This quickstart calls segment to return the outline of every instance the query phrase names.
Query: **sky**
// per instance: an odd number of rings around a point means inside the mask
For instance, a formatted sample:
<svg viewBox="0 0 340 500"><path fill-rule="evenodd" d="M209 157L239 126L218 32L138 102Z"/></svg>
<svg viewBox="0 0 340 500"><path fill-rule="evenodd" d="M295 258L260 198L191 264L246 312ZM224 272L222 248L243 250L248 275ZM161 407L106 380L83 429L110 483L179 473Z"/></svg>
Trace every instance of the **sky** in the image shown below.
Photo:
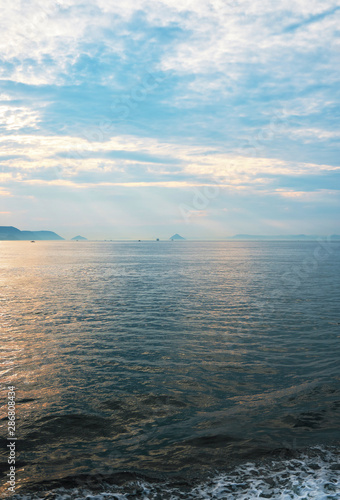
<svg viewBox="0 0 340 500"><path fill-rule="evenodd" d="M51 230L68 239L79 234L92 239L168 238L176 232L187 238L221 239L234 234L340 234L339 74L340 62L340 3L333 0L232 0L119 0L1 1L0 39L0 225L12 225L23 230Z"/></svg>

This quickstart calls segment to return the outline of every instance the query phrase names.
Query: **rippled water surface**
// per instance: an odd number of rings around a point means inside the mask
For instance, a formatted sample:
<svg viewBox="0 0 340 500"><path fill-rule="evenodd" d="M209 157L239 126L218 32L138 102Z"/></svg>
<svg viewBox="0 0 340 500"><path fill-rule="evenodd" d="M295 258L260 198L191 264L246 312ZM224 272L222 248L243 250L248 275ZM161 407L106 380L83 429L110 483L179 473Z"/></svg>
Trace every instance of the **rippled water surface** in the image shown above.
<svg viewBox="0 0 340 500"><path fill-rule="evenodd" d="M5 386L14 384L17 389L17 492L33 492L65 489L70 497L79 497L75 491L104 491L113 498L257 498L244 478L240 483L240 471L263 466L262 482L271 459L288 471L294 460L323 477L320 496L281 496L285 498L340 498L337 472L340 417L339 349L340 323L340 242L233 242L0 242L1 286L2 404L6 402ZM275 499L287 487L295 495L291 480L281 489L274 476L263 486L256 482L255 470L251 480ZM3 433L1 451L2 491L6 491L7 456L6 437ZM302 485L306 483L306 473L302 469ZM174 484L166 494L168 481ZM6 424L4 407L1 416Z"/></svg>

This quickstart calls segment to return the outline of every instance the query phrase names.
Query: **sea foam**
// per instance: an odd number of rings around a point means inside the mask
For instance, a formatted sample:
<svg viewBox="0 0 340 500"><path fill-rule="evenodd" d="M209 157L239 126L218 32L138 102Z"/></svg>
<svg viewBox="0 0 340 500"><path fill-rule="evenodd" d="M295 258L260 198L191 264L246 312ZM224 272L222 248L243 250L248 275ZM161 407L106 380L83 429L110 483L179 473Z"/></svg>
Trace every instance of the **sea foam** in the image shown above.
<svg viewBox="0 0 340 500"><path fill-rule="evenodd" d="M127 482L124 486L106 485L101 492L84 489L67 489L61 488L50 491L28 493L15 496L21 500L36 500L40 499L67 500L85 499L92 500L128 500L132 499L147 500L168 500L197 499L206 500L210 499L245 500L261 499L266 498L278 500L327 500L340 500L340 470L339 451L334 448L315 447L297 454L295 459L276 459L257 462L246 462L227 472L219 473L205 481L194 485L178 486L169 482L154 482L143 480Z"/></svg>

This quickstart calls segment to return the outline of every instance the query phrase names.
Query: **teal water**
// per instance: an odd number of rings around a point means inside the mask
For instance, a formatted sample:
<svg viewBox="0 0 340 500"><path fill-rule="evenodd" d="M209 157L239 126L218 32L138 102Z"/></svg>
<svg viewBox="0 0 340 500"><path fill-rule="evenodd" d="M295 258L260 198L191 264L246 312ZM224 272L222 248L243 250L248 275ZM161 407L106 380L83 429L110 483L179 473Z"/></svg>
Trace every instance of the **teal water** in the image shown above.
<svg viewBox="0 0 340 500"><path fill-rule="evenodd" d="M0 242L1 288L2 400L5 404L7 385L15 385L17 401L17 492L26 495L84 497L88 494L118 498L257 498L254 492L267 492L267 498L340 498L337 474L340 414L339 349L340 321L340 242L319 242L80 242ZM2 493L6 496L7 450L4 429L1 442ZM306 496L306 477L319 496ZM289 496L277 496L286 489ZM293 482L290 467L297 475ZM1 416L6 424L4 406Z"/></svg>

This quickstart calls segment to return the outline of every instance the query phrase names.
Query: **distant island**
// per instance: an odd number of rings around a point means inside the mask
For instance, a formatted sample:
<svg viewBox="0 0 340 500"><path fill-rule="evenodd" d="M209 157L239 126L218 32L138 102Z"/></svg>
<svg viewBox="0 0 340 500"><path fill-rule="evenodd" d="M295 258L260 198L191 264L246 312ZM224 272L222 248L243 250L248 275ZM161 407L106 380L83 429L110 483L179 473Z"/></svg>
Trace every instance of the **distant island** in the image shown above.
<svg viewBox="0 0 340 500"><path fill-rule="evenodd" d="M72 238L71 241L87 241L87 238L79 235L77 236Z"/></svg>
<svg viewBox="0 0 340 500"><path fill-rule="evenodd" d="M177 233L170 238L168 239L173 240L185 240L185 238L184 238L178 234Z"/></svg>
<svg viewBox="0 0 340 500"><path fill-rule="evenodd" d="M25 231L27 230L22 231L12 226L0 226L0 240L5 241L16 241L39 240L41 241L46 240L63 240L65 239L54 232L50 231Z"/></svg>

